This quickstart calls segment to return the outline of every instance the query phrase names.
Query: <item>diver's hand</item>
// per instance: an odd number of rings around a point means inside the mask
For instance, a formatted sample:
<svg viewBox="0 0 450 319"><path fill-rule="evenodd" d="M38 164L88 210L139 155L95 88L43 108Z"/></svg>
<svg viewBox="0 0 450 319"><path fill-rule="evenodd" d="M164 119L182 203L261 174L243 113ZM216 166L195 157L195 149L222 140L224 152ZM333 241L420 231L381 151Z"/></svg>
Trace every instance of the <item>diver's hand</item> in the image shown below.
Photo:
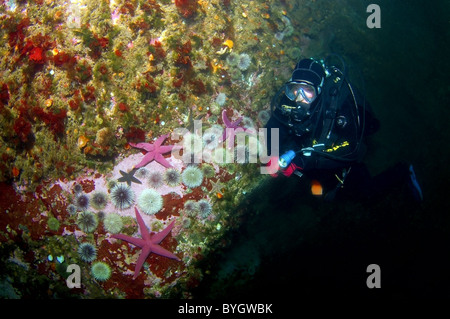
<svg viewBox="0 0 450 319"><path fill-rule="evenodd" d="M271 156L267 164L267 166L269 169L269 171L268 171L272 177L276 177L278 176L278 172L280 168L278 163L279 157L277 156Z"/></svg>

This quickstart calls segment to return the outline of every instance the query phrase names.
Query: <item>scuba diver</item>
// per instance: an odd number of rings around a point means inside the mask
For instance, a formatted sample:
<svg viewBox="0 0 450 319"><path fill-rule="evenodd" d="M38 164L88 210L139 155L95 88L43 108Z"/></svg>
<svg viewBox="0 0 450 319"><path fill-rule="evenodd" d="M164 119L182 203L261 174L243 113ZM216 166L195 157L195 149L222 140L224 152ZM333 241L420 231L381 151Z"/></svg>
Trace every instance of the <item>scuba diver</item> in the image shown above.
<svg viewBox="0 0 450 319"><path fill-rule="evenodd" d="M302 177L304 175L311 180L311 192L328 200L340 198L354 198L366 200L377 198L396 186L406 183L410 187L411 193L418 202L423 200L422 190L416 178L413 166L405 163L399 163L373 178L362 161L366 148L363 139L379 130L379 122L374 116L363 96L348 82L346 66L342 59L338 57L342 65L342 70L329 64L330 57L325 62L312 59L302 59L296 65L290 79L278 91L271 102L271 116L266 125L267 131L267 150L271 150L271 128L279 128L279 134L278 149L279 158L271 155L269 165L278 162L276 177L280 173L288 177L295 175Z"/></svg>

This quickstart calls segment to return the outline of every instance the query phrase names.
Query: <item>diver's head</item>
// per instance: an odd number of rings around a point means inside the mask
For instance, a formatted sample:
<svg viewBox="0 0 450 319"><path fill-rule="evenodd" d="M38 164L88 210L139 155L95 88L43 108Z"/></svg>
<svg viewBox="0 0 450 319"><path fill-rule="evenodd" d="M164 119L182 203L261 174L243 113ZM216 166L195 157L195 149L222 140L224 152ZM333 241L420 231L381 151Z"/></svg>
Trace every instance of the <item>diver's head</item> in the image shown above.
<svg viewBox="0 0 450 319"><path fill-rule="evenodd" d="M311 113L309 112L317 103L325 77L325 71L322 64L312 59L301 59L296 65L291 78L285 85L285 89L284 89L286 97L293 102L306 113Z"/></svg>

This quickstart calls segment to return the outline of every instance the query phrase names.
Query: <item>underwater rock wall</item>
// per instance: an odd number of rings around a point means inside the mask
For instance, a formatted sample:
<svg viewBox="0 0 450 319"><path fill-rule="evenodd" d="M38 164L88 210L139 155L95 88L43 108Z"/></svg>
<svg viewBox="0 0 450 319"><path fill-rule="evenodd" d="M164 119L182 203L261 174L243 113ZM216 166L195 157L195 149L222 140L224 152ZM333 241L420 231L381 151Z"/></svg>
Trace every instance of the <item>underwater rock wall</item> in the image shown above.
<svg viewBox="0 0 450 319"><path fill-rule="evenodd" d="M273 92L288 78L292 67L299 58L312 55L320 48L318 38L330 8L323 8L324 3L311 1L274 1L164 0L58 1L48 0L18 1L2 1L0 8L1 38L0 53L0 150L1 262L8 275L1 278L9 297L67 297L86 298L101 297L134 298L190 297L189 290L200 282L203 275L195 263L215 247L227 245L224 233L240 223L240 212L233 209L261 178L257 165L240 163L199 163L202 179L193 187L182 181L167 183L167 176L159 187L153 187L170 170L154 160L139 171L134 169L146 151L133 148L133 143L152 143L163 134L169 134L183 126L210 151L227 152L215 143L224 128L223 113L231 121L241 120L247 130L264 126ZM176 225L160 245L179 257L181 262L151 253L136 281L131 278L140 250L124 242L111 238L112 233L121 232L133 237L139 233L133 207L145 208L139 199L143 191L152 188L162 197L162 207L153 215L142 214L146 225L153 232L161 231L173 220ZM81 288L68 289L65 281L68 277L67 267L73 263L81 267ZM169 162L180 176L188 168L187 164L172 158ZM204 129L212 129L208 135L193 131L194 120L201 121ZM129 204L117 204L117 185L122 185L120 197ZM163 145L176 143L170 137ZM154 173L153 182L147 179Z"/></svg>

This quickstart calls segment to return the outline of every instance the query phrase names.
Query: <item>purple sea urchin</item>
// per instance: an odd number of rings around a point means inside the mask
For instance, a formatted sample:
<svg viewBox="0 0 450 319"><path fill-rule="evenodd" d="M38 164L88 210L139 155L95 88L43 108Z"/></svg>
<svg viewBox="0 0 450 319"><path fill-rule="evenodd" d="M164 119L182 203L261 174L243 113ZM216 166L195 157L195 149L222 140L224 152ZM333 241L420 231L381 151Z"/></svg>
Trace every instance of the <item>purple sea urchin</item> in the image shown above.
<svg viewBox="0 0 450 319"><path fill-rule="evenodd" d="M100 210L105 208L108 202L108 197L106 193L102 192L94 192L91 197L91 206L94 208L98 210Z"/></svg>
<svg viewBox="0 0 450 319"><path fill-rule="evenodd" d="M111 270L108 264L104 263L105 262L98 261L93 264L91 268L91 273L94 278L99 281L105 281L109 279L111 275Z"/></svg>
<svg viewBox="0 0 450 319"><path fill-rule="evenodd" d="M128 185L124 184L118 184L111 189L111 191L110 195L111 201L115 207L121 210L129 208L134 202L134 196L135 196L133 191Z"/></svg>
<svg viewBox="0 0 450 319"><path fill-rule="evenodd" d="M94 261L96 259L97 255L97 250L95 246L90 243L87 242L81 243L78 248L78 253L80 257L83 261L90 262Z"/></svg>
<svg viewBox="0 0 450 319"><path fill-rule="evenodd" d="M77 220L77 224L80 229L86 233L88 233L92 232L97 228L98 224L98 220L96 215L91 212L87 211L84 211L79 213Z"/></svg>
<svg viewBox="0 0 450 319"><path fill-rule="evenodd" d="M202 184L203 178L203 172L196 166L188 166L182 173L182 180L185 185L190 188L194 188L199 186Z"/></svg>
<svg viewBox="0 0 450 319"><path fill-rule="evenodd" d="M83 211L88 209L90 204L89 196L86 194L82 193L78 193L78 194L75 198L75 205L76 205L78 209L83 210Z"/></svg>
<svg viewBox="0 0 450 319"><path fill-rule="evenodd" d="M209 216L211 214L212 208L211 204L206 199L202 199L198 201L198 208L200 217L205 218Z"/></svg>
<svg viewBox="0 0 450 319"><path fill-rule="evenodd" d="M138 205L139 207L145 214L152 215L158 212L162 209L163 203L163 199L161 195L156 191L153 189L144 189L146 190L142 191L138 199Z"/></svg>
<svg viewBox="0 0 450 319"><path fill-rule="evenodd" d="M164 174L164 180L167 185L171 187L174 187L179 185L181 181L181 175L177 170L173 168L170 168L166 170Z"/></svg>
<svg viewBox="0 0 450 319"><path fill-rule="evenodd" d="M150 171L148 177L148 185L151 187L156 189L162 186L163 184L163 176L161 172L157 171Z"/></svg>

